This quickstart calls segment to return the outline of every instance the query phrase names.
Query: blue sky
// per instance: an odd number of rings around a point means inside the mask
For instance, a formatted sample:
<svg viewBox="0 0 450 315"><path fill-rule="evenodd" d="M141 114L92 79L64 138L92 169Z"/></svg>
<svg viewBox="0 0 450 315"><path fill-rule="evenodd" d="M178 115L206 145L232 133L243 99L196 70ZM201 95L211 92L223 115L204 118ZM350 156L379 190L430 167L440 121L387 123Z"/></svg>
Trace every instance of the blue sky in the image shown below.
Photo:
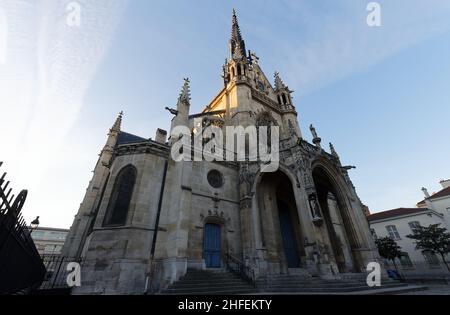
<svg viewBox="0 0 450 315"><path fill-rule="evenodd" d="M21 34L8 37L8 49L14 51L0 68L0 106L8 123L0 125L0 131L12 135L0 151L16 190L26 187L31 190L24 212L28 220L40 214L44 226L69 227L82 199L108 130L121 110L125 111L123 127L126 131L146 137L154 137L156 128L169 129L170 116L163 108L175 106L184 77L191 77L192 112L200 111L222 88L221 67L228 53L232 7L236 8L246 45L260 57L260 65L270 79L276 70L293 91L303 135L310 141L309 126L312 122L325 143L333 142L343 163L358 166L350 173L362 201L375 211L413 205L422 198L421 187L426 186L432 191L439 190L439 180L450 177L449 155L450 75L450 2L443 0L381 1L382 27L370 28L366 23L368 0L263 1L216 1L80 0L81 22L79 30L67 29L58 24L68 1L42 3L30 0L27 6L8 0L0 0L0 6L8 18L9 34ZM24 93L10 93L19 89Z"/></svg>

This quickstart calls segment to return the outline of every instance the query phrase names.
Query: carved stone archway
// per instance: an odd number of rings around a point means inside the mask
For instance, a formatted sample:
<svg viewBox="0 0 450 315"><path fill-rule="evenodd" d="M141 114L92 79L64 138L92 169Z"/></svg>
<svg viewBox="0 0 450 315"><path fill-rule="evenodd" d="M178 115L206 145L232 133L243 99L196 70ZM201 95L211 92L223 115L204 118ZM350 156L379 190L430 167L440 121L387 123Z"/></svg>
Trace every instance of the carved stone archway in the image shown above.
<svg viewBox="0 0 450 315"><path fill-rule="evenodd" d="M304 267L304 263L306 259L303 234L300 222L300 218L294 191L296 184L295 177L288 172L289 176L283 171L280 170L274 173L260 173L255 184L255 203L254 207L256 231L256 246L260 247L263 251L263 257L268 273L287 273L289 269L295 269Z"/></svg>
<svg viewBox="0 0 450 315"><path fill-rule="evenodd" d="M312 176L317 195L317 199L320 205L327 233L334 258L340 273L353 272L361 272L360 261L356 250L360 248L359 240L356 228L354 224L351 205L348 199L348 191L338 173L324 161L316 161L312 166Z"/></svg>

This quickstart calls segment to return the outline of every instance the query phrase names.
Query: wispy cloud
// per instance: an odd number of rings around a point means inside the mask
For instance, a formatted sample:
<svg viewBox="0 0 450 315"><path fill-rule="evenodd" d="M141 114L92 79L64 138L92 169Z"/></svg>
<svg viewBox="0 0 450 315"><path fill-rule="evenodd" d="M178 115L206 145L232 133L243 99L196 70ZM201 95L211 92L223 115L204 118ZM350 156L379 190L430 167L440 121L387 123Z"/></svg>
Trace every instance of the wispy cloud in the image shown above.
<svg viewBox="0 0 450 315"><path fill-rule="evenodd" d="M60 182L51 182L46 176L46 172L51 165L56 163L56 159L63 159L66 168L70 168L72 159L76 159L76 155L61 156L62 142L72 127L82 106L84 96L113 38L114 33L128 0L101 0L55 1L51 0L31 1L0 0L0 7L4 15L8 31L5 37L7 60L0 68L0 132L2 139L0 159L4 160L10 173L14 175L16 186L30 188L29 204L33 205L33 212L48 211L48 216L58 211L54 199L50 197L55 191L55 186L69 184ZM67 8L70 2L78 3L80 23L78 27L67 23L68 14L75 13Z"/></svg>
<svg viewBox="0 0 450 315"><path fill-rule="evenodd" d="M370 1L363 0L357 1L352 0L334 1L290 1L284 0L280 8L285 12L284 27L300 28L298 40L287 39L282 41L283 36L280 32L264 31L265 40L269 42L279 42L280 46L276 53L284 62L285 67L282 74L291 85L300 88L299 94L311 92L342 78L368 68L399 52L434 36L441 34L450 30L450 2L445 0L413 1L400 0L396 1L377 1L381 4L382 26L373 28L368 26L366 22L367 15L366 6ZM267 40L267 35L273 37Z"/></svg>

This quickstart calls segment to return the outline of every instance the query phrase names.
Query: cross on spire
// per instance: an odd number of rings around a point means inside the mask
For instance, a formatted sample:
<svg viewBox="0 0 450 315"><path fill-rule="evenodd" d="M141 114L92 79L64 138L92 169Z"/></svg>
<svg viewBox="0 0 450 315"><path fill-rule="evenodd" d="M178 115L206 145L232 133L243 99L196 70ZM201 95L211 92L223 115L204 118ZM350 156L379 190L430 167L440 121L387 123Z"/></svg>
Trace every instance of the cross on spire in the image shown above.
<svg viewBox="0 0 450 315"><path fill-rule="evenodd" d="M184 80L184 84L182 88L182 90L179 97L179 102L182 102L187 104L188 106L190 103L191 98L190 91L190 82L189 78L185 78Z"/></svg>
<svg viewBox="0 0 450 315"><path fill-rule="evenodd" d="M111 131L113 131L120 132L121 130L121 126L122 120L124 113L125 112L121 111L116 119L116 120L112 128L111 127Z"/></svg>

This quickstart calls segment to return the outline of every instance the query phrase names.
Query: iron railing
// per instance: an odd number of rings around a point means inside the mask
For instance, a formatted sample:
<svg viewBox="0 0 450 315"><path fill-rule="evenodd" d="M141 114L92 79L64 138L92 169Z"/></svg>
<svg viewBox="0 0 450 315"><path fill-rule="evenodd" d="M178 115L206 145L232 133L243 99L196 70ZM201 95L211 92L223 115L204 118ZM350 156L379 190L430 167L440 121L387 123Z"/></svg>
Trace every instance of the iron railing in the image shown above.
<svg viewBox="0 0 450 315"><path fill-rule="evenodd" d="M254 269L247 265L243 262L229 253L227 254L226 255L226 266L227 270L239 276L240 278L249 283L254 287L256 287L256 282L255 273Z"/></svg>
<svg viewBox="0 0 450 315"><path fill-rule="evenodd" d="M409 263L405 263L401 264L399 261L395 266L391 261L385 261L384 266L388 273L393 274L398 273L402 279L407 280L441 280L444 282L450 282L450 273L448 270L446 265L441 261L437 261L433 263L428 262L424 261L410 261Z"/></svg>
<svg viewBox="0 0 450 315"><path fill-rule="evenodd" d="M73 269L68 268L70 263L78 263L81 267L83 263L83 258L72 258L66 257L59 255L42 255L43 262L47 272L44 280L42 284L39 289L40 291L60 289L70 289L68 282L68 277L73 271Z"/></svg>
<svg viewBox="0 0 450 315"><path fill-rule="evenodd" d="M27 196L27 191L23 190L16 196L12 194L12 190L9 186L10 182L6 180L6 172L0 178L0 294L13 294L17 292L38 287L41 283L45 274L45 269L39 254L31 237L31 232L22 216L21 212ZM0 167L4 164L0 161Z"/></svg>

